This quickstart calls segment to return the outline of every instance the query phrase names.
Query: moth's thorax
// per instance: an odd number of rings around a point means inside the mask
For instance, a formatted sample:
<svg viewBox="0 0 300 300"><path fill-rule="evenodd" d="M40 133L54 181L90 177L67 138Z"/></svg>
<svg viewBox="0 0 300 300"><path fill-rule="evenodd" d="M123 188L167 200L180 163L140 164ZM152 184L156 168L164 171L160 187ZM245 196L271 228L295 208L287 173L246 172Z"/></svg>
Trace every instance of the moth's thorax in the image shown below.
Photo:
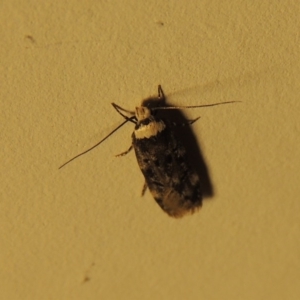
<svg viewBox="0 0 300 300"><path fill-rule="evenodd" d="M151 115L147 118L137 122L134 132L135 138L137 139L141 139L150 138L156 136L156 135L164 130L166 126L164 122L161 120L157 120Z"/></svg>
<svg viewBox="0 0 300 300"><path fill-rule="evenodd" d="M152 114L150 109L144 106L139 106L141 107L136 107L135 111L135 115L137 119L137 122L134 133L136 139L139 139L150 138L157 135L160 132L164 130L166 126L164 122L161 120L156 120Z"/></svg>

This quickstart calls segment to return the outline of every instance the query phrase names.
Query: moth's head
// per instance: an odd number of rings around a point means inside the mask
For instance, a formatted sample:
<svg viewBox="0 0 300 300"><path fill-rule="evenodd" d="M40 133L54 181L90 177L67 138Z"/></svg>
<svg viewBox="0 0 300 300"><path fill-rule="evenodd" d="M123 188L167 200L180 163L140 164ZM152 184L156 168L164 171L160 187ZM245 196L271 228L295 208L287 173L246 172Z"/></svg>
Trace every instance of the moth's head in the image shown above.
<svg viewBox="0 0 300 300"><path fill-rule="evenodd" d="M138 121L141 121L150 117L151 115L151 110L148 108L144 106L139 106L141 107L136 107L135 110L135 115Z"/></svg>

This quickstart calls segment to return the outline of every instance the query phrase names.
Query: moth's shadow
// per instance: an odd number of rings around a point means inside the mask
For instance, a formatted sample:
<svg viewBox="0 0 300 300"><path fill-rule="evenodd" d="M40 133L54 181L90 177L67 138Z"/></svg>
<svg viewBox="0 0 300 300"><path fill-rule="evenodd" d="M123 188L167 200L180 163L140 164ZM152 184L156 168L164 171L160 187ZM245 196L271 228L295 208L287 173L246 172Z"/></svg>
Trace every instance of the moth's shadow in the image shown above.
<svg viewBox="0 0 300 300"><path fill-rule="evenodd" d="M188 125L188 121L181 110L157 110L156 116L171 123L175 123L179 125L171 127L174 131L176 138L178 138L186 149L189 163L194 168L198 175L201 181L201 185L203 197L208 198L212 197L214 194L213 186L209 175L209 171L204 159L201 149L199 141L198 142L192 128L193 125ZM146 99L142 101L142 106L145 106L149 108L159 107L174 106L169 103L166 103L166 98L151 97Z"/></svg>

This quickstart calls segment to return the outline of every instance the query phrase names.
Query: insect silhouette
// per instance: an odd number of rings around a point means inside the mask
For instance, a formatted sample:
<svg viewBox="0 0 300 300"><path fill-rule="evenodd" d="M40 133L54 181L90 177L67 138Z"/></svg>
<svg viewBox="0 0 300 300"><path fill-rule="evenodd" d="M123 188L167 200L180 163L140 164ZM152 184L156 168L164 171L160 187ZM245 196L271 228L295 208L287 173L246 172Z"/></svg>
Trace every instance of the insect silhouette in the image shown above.
<svg viewBox="0 0 300 300"><path fill-rule="evenodd" d="M163 119L156 116L157 110L194 108L207 107L238 102L240 101L227 101L218 103L194 106L173 107L171 106L161 106L151 107L151 105L142 105L135 108L135 111L130 111L123 108L114 103L111 104L117 112L126 120L94 146L83 152L77 155L62 165L59 169L80 156L90 151L99 145L127 122L131 122L136 125L132 134L132 143L129 149L116 156L124 156L134 148L138 164L145 178L145 183L142 194L144 194L147 188L149 189L156 202L169 216L176 217L181 217L186 214L191 214L202 206L202 195L200 178L188 160L186 149L183 145L178 137L174 134L174 127L182 125L190 125L199 119L189 120L184 124L177 124L167 119ZM165 102L165 96L161 86L159 84L158 89L158 97L154 100Z"/></svg>

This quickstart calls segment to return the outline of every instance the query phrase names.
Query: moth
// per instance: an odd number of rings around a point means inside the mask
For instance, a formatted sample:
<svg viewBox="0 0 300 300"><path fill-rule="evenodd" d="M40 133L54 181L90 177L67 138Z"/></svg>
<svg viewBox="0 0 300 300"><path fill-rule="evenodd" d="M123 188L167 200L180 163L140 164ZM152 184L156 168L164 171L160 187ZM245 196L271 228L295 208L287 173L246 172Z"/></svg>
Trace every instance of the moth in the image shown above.
<svg viewBox="0 0 300 300"><path fill-rule="evenodd" d="M90 151L99 145L127 122L131 122L136 125L132 134L132 143L129 149L116 156L122 156L134 149L138 164L145 178L145 183L142 194L143 195L148 188L157 203L169 216L177 218L192 213L201 207L202 203L202 197L200 177L189 162L186 149L183 145L178 137L174 133L174 126L182 126L171 121L157 116L157 111L161 110L205 107L238 102L233 101L194 106L175 107L169 106L154 106L148 103L144 100L142 105L135 108L135 111L130 111L123 108L114 103L111 104L117 112L126 120L99 142L95 145L87 150L77 155L62 165L61 168L80 156ZM158 87L158 96L154 100L164 103L166 98L162 89L161 84ZM185 125L190 125L200 118L187 121Z"/></svg>

